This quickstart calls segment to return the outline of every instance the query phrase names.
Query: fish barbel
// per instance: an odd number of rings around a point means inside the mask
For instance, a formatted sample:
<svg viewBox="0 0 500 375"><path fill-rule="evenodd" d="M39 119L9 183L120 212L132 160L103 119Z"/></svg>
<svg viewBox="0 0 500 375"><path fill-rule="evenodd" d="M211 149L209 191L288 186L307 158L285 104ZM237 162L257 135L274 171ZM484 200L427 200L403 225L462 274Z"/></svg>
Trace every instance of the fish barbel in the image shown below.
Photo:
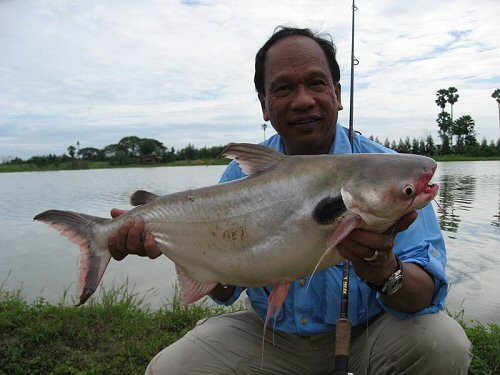
<svg viewBox="0 0 500 375"><path fill-rule="evenodd" d="M183 303L191 303L208 294L218 284L248 287L260 287L274 284L268 315L279 312L291 282L318 269L322 269L340 263L343 259L334 247L355 228L363 228L378 232L384 232L405 214L424 207L437 195L438 185L429 184L437 165L432 159L423 156L398 154L300 155L287 157L266 146L246 144L232 144L222 153L226 157L235 159L248 177L217 185L162 196L140 191L131 196L131 203L139 206L114 219L100 218L68 211L50 210L35 216L35 220L46 222L79 246L81 251L77 304L83 304L95 291L103 275L111 256L108 250L108 236L118 231L128 218L144 220L146 230L153 235L160 250L176 264Z"/></svg>

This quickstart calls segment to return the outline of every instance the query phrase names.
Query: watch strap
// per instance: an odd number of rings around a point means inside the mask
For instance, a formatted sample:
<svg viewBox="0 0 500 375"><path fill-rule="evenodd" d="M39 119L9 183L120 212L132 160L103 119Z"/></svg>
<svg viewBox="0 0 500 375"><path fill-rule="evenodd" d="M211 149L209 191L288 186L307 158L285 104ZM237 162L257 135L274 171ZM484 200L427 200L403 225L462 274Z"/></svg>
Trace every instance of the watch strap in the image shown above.
<svg viewBox="0 0 500 375"><path fill-rule="evenodd" d="M390 275L389 275L381 286L376 285L367 281L365 281L368 286L373 289L383 294L388 295L394 294L398 290L399 290L402 284L403 276L403 266L401 261L398 256L394 254L397 264L397 270Z"/></svg>

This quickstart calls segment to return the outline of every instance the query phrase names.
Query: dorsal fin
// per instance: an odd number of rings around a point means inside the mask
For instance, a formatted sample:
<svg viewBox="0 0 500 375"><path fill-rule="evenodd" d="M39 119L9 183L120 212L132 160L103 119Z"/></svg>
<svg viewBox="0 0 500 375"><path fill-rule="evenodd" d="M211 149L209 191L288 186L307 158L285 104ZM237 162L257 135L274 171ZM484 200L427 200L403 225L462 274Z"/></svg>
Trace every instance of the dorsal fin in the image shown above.
<svg viewBox="0 0 500 375"><path fill-rule="evenodd" d="M159 197L159 196L153 193L146 191L142 190L138 190L131 195L130 200L130 204L134 206L138 206L149 202Z"/></svg>
<svg viewBox="0 0 500 375"><path fill-rule="evenodd" d="M262 171L274 165L285 158L286 156L267 146L245 143L232 143L223 151L222 155L227 158L232 159L237 161L244 172L248 175L252 175Z"/></svg>

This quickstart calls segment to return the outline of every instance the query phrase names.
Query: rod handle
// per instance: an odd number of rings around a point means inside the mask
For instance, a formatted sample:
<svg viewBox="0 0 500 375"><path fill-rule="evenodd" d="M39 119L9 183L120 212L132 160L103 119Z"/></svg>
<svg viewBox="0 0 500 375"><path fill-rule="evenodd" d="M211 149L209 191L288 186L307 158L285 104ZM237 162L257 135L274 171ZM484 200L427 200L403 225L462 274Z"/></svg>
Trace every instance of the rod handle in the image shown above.
<svg viewBox="0 0 500 375"><path fill-rule="evenodd" d="M340 318L336 324L335 349L335 356L343 356L348 357L349 355L350 344L351 324L349 320L345 318Z"/></svg>

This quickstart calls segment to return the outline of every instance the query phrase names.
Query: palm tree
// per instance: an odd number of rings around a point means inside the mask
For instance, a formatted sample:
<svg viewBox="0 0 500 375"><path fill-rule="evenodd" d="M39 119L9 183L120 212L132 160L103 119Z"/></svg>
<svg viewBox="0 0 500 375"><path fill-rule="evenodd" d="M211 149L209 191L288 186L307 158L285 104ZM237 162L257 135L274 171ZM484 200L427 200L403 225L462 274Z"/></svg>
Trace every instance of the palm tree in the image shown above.
<svg viewBox="0 0 500 375"><path fill-rule="evenodd" d="M268 126L266 123L263 123L261 126L262 129L264 134L264 140L266 140L266 137L265 132Z"/></svg>
<svg viewBox="0 0 500 375"><path fill-rule="evenodd" d="M457 102L459 97L459 95L454 93L458 92L456 91L458 90L454 87L449 87L447 91L446 98L447 102L451 105L451 120L453 123L453 104Z"/></svg>
<svg viewBox="0 0 500 375"><path fill-rule="evenodd" d="M67 148L69 156L73 159L75 158L75 150L76 150L74 146L72 145L71 145Z"/></svg>
<svg viewBox="0 0 500 375"><path fill-rule="evenodd" d="M448 92L446 89L439 89L436 94L437 98L435 101L438 106L441 107L442 111L443 112L444 112L446 104L447 103L446 96Z"/></svg>
<svg viewBox="0 0 500 375"><path fill-rule="evenodd" d="M444 141L444 138L450 139L452 135L452 122L449 113L443 111L443 112L439 113L438 116L437 121L440 131L439 129L439 134L440 138Z"/></svg>
<svg viewBox="0 0 500 375"><path fill-rule="evenodd" d="M496 99L498 105L499 115L499 128L500 126L500 89L496 89L492 94L492 98ZM500 140L500 135L499 138Z"/></svg>

